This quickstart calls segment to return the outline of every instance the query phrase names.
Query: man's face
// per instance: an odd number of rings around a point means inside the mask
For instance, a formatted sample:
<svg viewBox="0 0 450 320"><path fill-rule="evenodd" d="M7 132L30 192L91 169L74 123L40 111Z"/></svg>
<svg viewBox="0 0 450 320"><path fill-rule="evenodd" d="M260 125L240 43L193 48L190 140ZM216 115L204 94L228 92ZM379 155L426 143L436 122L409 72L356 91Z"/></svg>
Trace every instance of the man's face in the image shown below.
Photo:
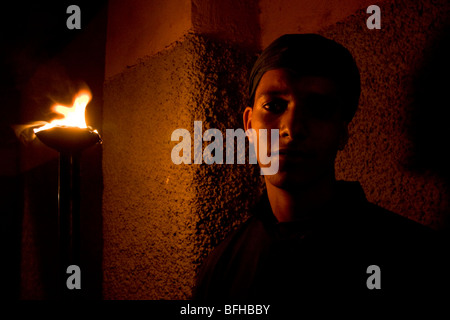
<svg viewBox="0 0 450 320"><path fill-rule="evenodd" d="M270 143L270 129L279 129L279 169L277 174L265 176L266 182L281 188L288 189L301 187L327 177L334 179L334 161L338 150L347 140L347 122L343 120L342 113L334 82L328 78L316 76L295 77L288 71L284 69L274 69L266 72L262 77L256 90L253 108L247 107L244 113L244 124L245 130L252 128L259 134L259 129L268 129L268 143Z"/></svg>

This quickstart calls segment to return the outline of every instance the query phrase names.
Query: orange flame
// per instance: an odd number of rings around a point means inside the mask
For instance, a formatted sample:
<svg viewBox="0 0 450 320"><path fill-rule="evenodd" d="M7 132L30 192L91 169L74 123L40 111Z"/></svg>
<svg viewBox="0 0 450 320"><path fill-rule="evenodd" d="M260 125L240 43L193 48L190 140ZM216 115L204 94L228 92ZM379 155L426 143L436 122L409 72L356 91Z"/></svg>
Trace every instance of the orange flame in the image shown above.
<svg viewBox="0 0 450 320"><path fill-rule="evenodd" d="M52 107L52 111L60 114L65 117L61 119L56 119L45 125L41 127L34 129L34 132L37 132L59 126L84 128L88 128L85 119L85 110L87 105L91 99L91 95L89 91L85 90L79 92L76 96L72 107L69 107L60 105L56 105Z"/></svg>

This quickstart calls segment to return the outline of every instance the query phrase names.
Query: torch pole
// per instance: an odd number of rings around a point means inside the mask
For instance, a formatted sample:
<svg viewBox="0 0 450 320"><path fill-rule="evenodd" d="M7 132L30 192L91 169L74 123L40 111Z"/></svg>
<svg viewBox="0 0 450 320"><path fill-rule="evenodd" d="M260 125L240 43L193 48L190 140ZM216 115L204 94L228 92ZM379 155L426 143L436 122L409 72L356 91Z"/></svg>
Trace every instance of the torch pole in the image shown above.
<svg viewBox="0 0 450 320"><path fill-rule="evenodd" d="M102 140L97 131L90 128L64 127L54 127L52 128L39 131L35 131L36 135L43 143L59 152L58 183L58 239L59 245L58 252L59 256L58 277L58 292L61 299L65 299L73 300L81 297L81 276L80 255L80 240L81 236L80 223L80 164L81 154L83 150L98 143L101 144ZM79 278L76 282L76 270L68 270L68 266L74 266L78 271Z"/></svg>
<svg viewBox="0 0 450 320"><path fill-rule="evenodd" d="M67 273L67 268L72 265L80 266L80 156L80 152L66 151L62 151L59 155L58 212L59 228L58 232L59 242L59 281L60 298L65 299L74 299L78 290L70 289L67 283L71 273Z"/></svg>

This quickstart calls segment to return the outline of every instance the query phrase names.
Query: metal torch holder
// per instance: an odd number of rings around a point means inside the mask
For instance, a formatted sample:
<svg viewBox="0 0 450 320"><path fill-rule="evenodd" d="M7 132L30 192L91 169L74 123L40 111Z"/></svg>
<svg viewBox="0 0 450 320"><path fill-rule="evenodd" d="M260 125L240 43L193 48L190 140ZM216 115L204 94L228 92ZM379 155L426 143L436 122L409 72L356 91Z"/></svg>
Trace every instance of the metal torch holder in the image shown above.
<svg viewBox="0 0 450 320"><path fill-rule="evenodd" d="M102 139L98 133L90 128L85 129L70 127L56 127L49 129L36 132L36 135L43 143L59 152L58 185L58 253L59 257L58 262L58 290L59 298L65 300L71 300L79 298L81 294L76 288L70 289L67 283L68 278L71 274L67 272L67 268L72 265L80 267L81 259L80 255L81 247L80 196L80 166L81 154L83 150L97 143L102 143Z"/></svg>

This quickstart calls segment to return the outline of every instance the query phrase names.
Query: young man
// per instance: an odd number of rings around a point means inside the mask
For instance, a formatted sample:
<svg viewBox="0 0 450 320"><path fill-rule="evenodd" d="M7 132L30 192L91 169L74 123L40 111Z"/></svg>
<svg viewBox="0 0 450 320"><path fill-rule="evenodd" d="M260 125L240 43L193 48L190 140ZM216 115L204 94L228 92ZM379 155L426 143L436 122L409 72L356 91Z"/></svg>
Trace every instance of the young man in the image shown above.
<svg viewBox="0 0 450 320"><path fill-rule="evenodd" d="M347 128L357 109L360 92L360 77L355 61L347 49L333 41L314 34L283 35L265 49L256 62L251 74L249 87L250 107L246 108L243 117L245 129L279 129L279 147L274 156L278 153L279 169L275 175L265 175L266 192L250 218L213 251L200 270L194 296L199 299L260 299L264 301L294 299L313 296L356 294L360 295L412 293L425 294L423 290L433 290L441 279L432 277L441 265L435 260L441 256L433 253L436 245L432 231L423 226L368 202L359 183L335 181L334 163L337 152L345 147L348 137Z"/></svg>

